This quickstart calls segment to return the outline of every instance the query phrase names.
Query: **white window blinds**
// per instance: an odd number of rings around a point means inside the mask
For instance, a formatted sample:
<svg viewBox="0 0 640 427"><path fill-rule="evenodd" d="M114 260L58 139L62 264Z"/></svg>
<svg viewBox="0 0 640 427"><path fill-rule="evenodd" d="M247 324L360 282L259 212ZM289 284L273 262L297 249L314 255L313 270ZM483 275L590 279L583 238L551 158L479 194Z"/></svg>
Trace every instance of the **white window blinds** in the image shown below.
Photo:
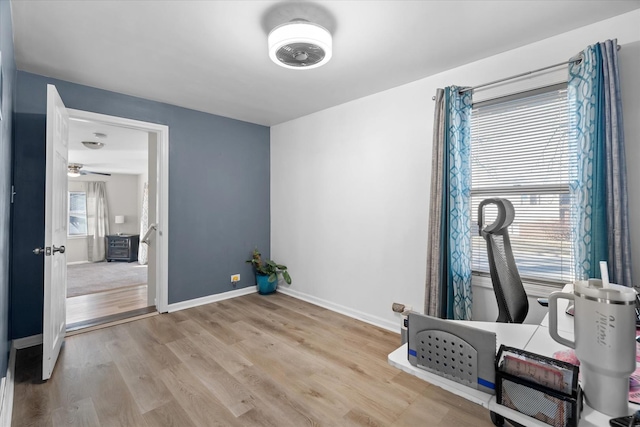
<svg viewBox="0 0 640 427"><path fill-rule="evenodd" d="M574 275L574 267L570 228L570 216L572 201L569 186L576 173L576 155L569 136L566 84L537 90L474 105L471 122L472 199L471 204L473 224L477 224L479 202L486 198L497 197L510 199L515 209L515 220L509 229L509 233L516 263L522 278L534 281L562 283L572 282ZM485 239L478 235L476 226L471 228L477 232L472 237L472 269L476 272L489 273ZM485 223L490 224L495 218L495 205L485 208Z"/></svg>

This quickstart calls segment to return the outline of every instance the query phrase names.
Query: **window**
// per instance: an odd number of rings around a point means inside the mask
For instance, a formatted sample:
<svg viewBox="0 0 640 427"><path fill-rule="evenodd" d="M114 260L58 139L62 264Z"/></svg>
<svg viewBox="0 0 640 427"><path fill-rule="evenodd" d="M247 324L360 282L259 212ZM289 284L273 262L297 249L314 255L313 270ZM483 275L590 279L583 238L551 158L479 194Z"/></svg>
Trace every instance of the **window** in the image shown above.
<svg viewBox="0 0 640 427"><path fill-rule="evenodd" d="M69 216L68 236L87 236L87 225L86 192L79 192L71 191L69 194Z"/></svg>
<svg viewBox="0 0 640 427"><path fill-rule="evenodd" d="M570 182L574 180L576 165L575 149L569 134L566 84L536 90L473 105L471 123L471 143L472 183L471 200L473 224L477 224L477 207L484 198L499 197L510 199L515 208L516 216L509 232L515 259L521 276L524 280L551 283L567 283L574 280L574 268L570 218L570 212L573 201L570 191ZM472 238L472 271L482 273L489 273L485 241L477 232L477 227ZM491 223L495 219L496 211L494 204L485 209L486 223Z"/></svg>

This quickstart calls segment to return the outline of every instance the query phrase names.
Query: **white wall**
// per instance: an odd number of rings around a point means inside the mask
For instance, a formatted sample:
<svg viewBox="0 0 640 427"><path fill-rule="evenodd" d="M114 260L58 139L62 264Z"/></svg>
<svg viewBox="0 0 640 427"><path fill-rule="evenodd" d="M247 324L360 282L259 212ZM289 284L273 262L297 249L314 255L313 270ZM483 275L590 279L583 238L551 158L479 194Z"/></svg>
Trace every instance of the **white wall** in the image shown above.
<svg viewBox="0 0 640 427"><path fill-rule="evenodd" d="M432 97L438 87L475 85L568 60L588 45L615 37L623 47L620 53L628 163L634 165L640 162L638 115L640 95L638 53L640 10L630 13L473 63L399 87L272 127L271 134L271 254L275 261L287 264L294 283L283 291L391 329L398 329L400 318L390 310L393 301L411 305L419 312L423 307L427 244L428 205L430 184L433 108ZM475 319L495 320L495 302L489 289L475 286ZM477 93L476 99L493 96L498 90L511 91L522 85L538 86L564 78L556 70L505 87ZM632 237L637 261L640 239L640 195L632 183L631 187ZM629 183L640 182L640 168L629 167ZM545 312L533 306L529 321L536 322ZM634 277L640 283L639 266Z"/></svg>
<svg viewBox="0 0 640 427"><path fill-rule="evenodd" d="M83 183L89 181L104 181L106 184L107 200L109 212L109 221L110 233L114 234L118 232L125 234L139 234L140 222L139 224L138 191L138 175L116 174L110 176L90 175L86 175L75 178L69 178L69 191L82 191L87 190ZM67 246L67 263L88 261L86 238L73 237L68 239ZM115 224L115 215L125 215L125 224Z"/></svg>
<svg viewBox="0 0 640 427"><path fill-rule="evenodd" d="M119 232L125 234L139 234L140 222L139 224L138 201L138 175L113 174L105 179L108 199L110 232L114 234ZM125 218L125 224L115 224L115 215L123 215Z"/></svg>

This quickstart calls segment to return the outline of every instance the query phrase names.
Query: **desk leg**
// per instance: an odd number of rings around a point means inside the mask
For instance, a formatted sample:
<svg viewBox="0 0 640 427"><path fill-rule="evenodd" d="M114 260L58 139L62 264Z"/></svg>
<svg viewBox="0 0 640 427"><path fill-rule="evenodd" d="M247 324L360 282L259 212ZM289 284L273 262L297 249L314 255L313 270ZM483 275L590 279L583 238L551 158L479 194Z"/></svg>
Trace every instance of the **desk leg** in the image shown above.
<svg viewBox="0 0 640 427"><path fill-rule="evenodd" d="M492 411L490 411L490 416L491 420L495 426L500 427L502 427L504 424L504 417Z"/></svg>
<svg viewBox="0 0 640 427"><path fill-rule="evenodd" d="M505 420L503 416L492 411L490 411L490 417L492 421L495 426L500 427L504 426ZM508 423L514 427L525 427L523 425L513 421L507 419Z"/></svg>

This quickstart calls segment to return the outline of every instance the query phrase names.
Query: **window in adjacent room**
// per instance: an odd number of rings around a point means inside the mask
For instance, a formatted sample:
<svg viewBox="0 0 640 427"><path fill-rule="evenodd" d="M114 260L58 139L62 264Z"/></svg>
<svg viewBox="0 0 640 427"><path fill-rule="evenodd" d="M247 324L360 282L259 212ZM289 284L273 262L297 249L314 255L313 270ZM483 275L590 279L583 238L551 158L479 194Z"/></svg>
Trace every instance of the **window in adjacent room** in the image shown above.
<svg viewBox="0 0 640 427"><path fill-rule="evenodd" d="M87 220L86 197L86 193L77 191L69 191L69 213L68 236L87 236Z"/></svg>
<svg viewBox="0 0 640 427"><path fill-rule="evenodd" d="M514 206L516 215L509 232L515 259L523 281L533 281L562 284L573 281L574 271L570 214L573 199L570 192L570 184L576 172L575 148L569 137L569 121L566 84L562 84L474 104L471 121L471 158L472 180L471 203L473 225L477 223L477 207L483 199L493 197L508 198ZM489 273L485 241L477 232L477 228L473 227L476 231L472 237L472 270L477 273ZM495 205L490 205L486 211L486 223L491 223L495 217Z"/></svg>

